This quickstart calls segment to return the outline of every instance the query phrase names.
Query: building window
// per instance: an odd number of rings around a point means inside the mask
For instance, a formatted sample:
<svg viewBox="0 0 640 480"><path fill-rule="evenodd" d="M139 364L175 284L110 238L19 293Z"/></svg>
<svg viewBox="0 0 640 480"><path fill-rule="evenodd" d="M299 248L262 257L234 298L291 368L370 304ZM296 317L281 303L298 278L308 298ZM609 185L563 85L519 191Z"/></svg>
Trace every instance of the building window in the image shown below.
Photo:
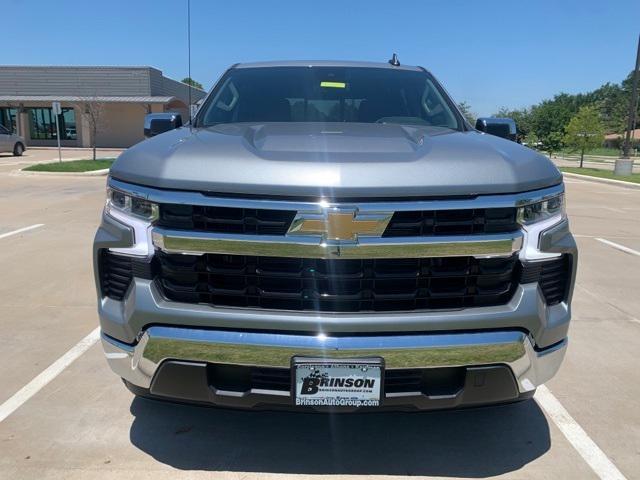
<svg viewBox="0 0 640 480"><path fill-rule="evenodd" d="M17 127L16 123L17 113L17 108L0 108L0 125L2 125L13 133L17 133Z"/></svg>
<svg viewBox="0 0 640 480"><path fill-rule="evenodd" d="M56 128L55 117L51 108L29 108L30 116L30 131L31 139L38 140L56 140ZM60 134L60 140L75 140L77 136L75 114L74 108L62 108L62 114L58 117Z"/></svg>
<svg viewBox="0 0 640 480"><path fill-rule="evenodd" d="M64 129L62 139L75 140L77 139L76 121L75 118L75 110L72 108L63 108L61 118L62 116L61 129L64 125Z"/></svg>

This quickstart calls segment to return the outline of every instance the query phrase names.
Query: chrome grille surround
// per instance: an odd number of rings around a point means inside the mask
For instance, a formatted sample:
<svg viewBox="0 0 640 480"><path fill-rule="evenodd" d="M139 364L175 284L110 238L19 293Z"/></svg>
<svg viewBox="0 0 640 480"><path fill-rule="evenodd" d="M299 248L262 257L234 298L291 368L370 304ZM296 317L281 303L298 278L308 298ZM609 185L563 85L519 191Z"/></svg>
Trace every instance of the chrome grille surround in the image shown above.
<svg viewBox="0 0 640 480"><path fill-rule="evenodd" d="M172 229L156 226L150 229L153 246L167 253L182 253L199 255L208 253L306 258L420 258L462 256L472 256L478 258L505 257L524 250L527 235L524 228L512 232L464 235L394 237L383 237L379 230L356 236L348 240L330 238L321 232L300 235L295 226L300 222L294 222L286 235L256 235L194 231L190 230ZM308 201L218 197L196 192L170 191L129 184L109 178L110 187L130 192L145 199L162 204L193 205L240 208L297 211L296 219L302 214L319 218L326 215L327 209L349 210L354 212L354 218L386 218L398 212L503 208L516 207L536 202L563 192L565 187L561 184L537 191L513 194L485 195L471 198L426 200L353 202L333 203L327 200ZM537 246L537 239L531 239L532 245Z"/></svg>

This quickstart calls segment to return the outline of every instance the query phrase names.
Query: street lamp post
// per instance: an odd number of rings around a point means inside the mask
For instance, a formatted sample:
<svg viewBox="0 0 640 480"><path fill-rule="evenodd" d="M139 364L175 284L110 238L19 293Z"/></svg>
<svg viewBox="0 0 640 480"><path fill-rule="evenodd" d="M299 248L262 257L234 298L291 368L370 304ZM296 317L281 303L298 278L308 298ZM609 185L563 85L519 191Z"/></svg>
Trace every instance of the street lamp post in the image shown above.
<svg viewBox="0 0 640 480"><path fill-rule="evenodd" d="M614 174L619 175L631 175L633 171L633 159L630 158L629 154L631 146L631 133L634 129L637 110L639 73L640 67L640 37L639 35L635 67L633 76L632 91L630 102L628 124L623 149L622 157L616 160Z"/></svg>

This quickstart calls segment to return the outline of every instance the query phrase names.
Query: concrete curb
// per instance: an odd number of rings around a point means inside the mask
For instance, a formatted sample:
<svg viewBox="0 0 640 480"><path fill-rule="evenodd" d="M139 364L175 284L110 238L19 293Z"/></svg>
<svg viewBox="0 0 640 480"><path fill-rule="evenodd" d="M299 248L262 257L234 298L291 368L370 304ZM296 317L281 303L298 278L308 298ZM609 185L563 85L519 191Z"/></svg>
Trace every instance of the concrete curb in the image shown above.
<svg viewBox="0 0 640 480"><path fill-rule="evenodd" d="M13 172L16 174L21 175L26 175L59 176L105 176L109 173L109 169L105 169L83 172L56 172L34 171L25 171L24 169L20 169Z"/></svg>
<svg viewBox="0 0 640 480"><path fill-rule="evenodd" d="M619 186L625 188L636 189L640 189L640 184L636 183L618 180L603 178L580 174L571 173L567 172L562 172L563 176L570 178L583 179L581 180L591 181L595 183L602 183L606 184Z"/></svg>

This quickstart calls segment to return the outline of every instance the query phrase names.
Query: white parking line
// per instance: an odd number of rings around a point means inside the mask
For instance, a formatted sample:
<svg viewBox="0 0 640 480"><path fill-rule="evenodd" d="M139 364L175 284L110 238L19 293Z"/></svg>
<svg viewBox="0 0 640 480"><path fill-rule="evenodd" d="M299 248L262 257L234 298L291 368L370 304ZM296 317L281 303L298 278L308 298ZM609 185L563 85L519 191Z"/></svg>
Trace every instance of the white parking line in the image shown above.
<svg viewBox="0 0 640 480"><path fill-rule="evenodd" d="M620 239L640 239L640 237L638 236L626 235L609 235L608 234L609 238ZM589 238L593 239L600 238L595 235L578 234L574 234L572 235L576 238Z"/></svg>
<svg viewBox="0 0 640 480"><path fill-rule="evenodd" d="M558 400L545 385L539 386L534 398L545 411L567 439L580 455L597 475L600 479L615 480L625 480L626 478L589 436L584 430L571 416Z"/></svg>
<svg viewBox="0 0 640 480"><path fill-rule="evenodd" d="M610 246L616 249L626 253L638 256L640 256L640 252L622 245L618 244L602 238L595 238L595 240Z"/></svg>
<svg viewBox="0 0 640 480"><path fill-rule="evenodd" d="M84 338L30 382L22 388L0 406L0 423L32 397L56 377L75 360L78 358L99 340L100 336L99 326Z"/></svg>
<svg viewBox="0 0 640 480"><path fill-rule="evenodd" d="M617 213L626 213L625 211L619 208L610 207L606 206L600 206L600 208Z"/></svg>
<svg viewBox="0 0 640 480"><path fill-rule="evenodd" d="M43 224L36 224L29 226L25 227L12 231L2 234L0 234L0 239L6 238L20 233L38 228L39 228L45 225Z"/></svg>

